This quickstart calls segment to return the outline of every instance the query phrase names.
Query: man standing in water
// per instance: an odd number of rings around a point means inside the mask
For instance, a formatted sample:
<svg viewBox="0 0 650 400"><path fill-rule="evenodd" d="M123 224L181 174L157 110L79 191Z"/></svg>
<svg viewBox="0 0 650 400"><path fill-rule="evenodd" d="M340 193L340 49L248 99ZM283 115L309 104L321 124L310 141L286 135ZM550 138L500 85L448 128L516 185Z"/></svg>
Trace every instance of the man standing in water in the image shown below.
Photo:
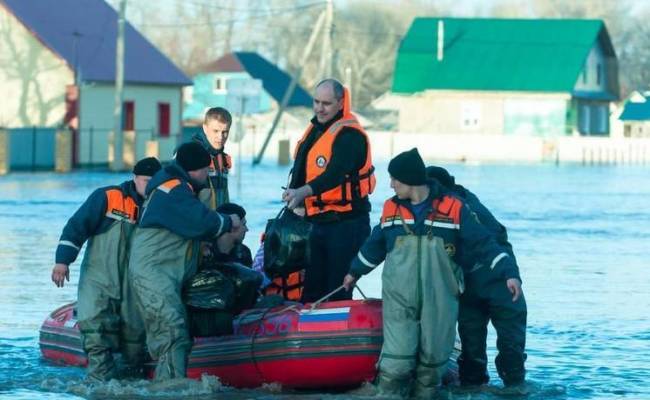
<svg viewBox="0 0 650 400"><path fill-rule="evenodd" d="M458 359L460 381L462 385L471 386L488 383L486 343L488 324L491 320L497 334L497 345L498 353L495 362L498 373L506 387L512 387L514 392L518 389L525 390L525 387L515 388L524 384L525 374L525 354L527 307L519 279L514 277L504 283L497 273L482 264L472 264L465 275L466 291L460 298L458 329L462 345L462 352ZM448 191L464 200L476 214L479 220L514 260L514 256L506 229L480 201L476 195L461 185L456 184L455 179L446 169L434 165L426 168L428 178L434 179Z"/></svg>
<svg viewBox="0 0 650 400"><path fill-rule="evenodd" d="M490 233L475 218L470 208L459 198L449 194L435 182L426 180L425 166L416 148L398 155L389 162L388 170L395 195L384 203L381 220L360 250L343 282L349 291L359 277L370 272L385 260L382 274L383 324L384 341L380 358L377 384L382 394L431 398L435 395L447 369L447 363L455 342L458 305L458 297L463 291L463 276L458 261L462 258L486 265L503 281L518 276L518 270L513 260L493 239Z"/></svg>
<svg viewBox="0 0 650 400"><path fill-rule="evenodd" d="M199 143L192 142L181 145L176 153L175 162L158 172L149 183L146 189L147 198L139 226L134 234L129 267L129 276L145 326L147 347L153 359L158 360L154 379L161 380L186 377L187 361L192 344L188 329L186 307L181 298L183 283L193 277L197 270L201 241L215 239L225 232L238 231L242 224L237 214L225 215L216 212L205 206L196 196L205 185L211 158L208 153Z"/></svg>
<svg viewBox="0 0 650 400"><path fill-rule="evenodd" d="M156 158L151 157L138 161L133 170L133 179L116 186L109 186L95 190L69 220L64 228L56 252L56 263L52 272L52 281L59 287L63 287L65 281L69 281L69 265L74 262L84 242L88 243L82 264L78 288L77 317L81 334L82 346L88 357L87 379L91 381L106 381L119 376L113 357L113 352L119 350L122 354L126 369L123 374L132 377L139 377L142 373L144 350L144 329L134 303L132 289L126 277L132 233L137 223L147 184L153 175L162 167Z"/></svg>

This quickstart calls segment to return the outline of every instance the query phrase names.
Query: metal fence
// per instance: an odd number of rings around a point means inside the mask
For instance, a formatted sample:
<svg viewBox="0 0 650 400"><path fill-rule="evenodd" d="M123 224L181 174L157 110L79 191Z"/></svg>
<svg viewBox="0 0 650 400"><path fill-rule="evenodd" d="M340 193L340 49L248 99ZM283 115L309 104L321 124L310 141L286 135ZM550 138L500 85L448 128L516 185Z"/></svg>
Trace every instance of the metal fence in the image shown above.
<svg viewBox="0 0 650 400"><path fill-rule="evenodd" d="M54 169L55 163L55 154L56 132L56 128L33 127L28 128L15 128L9 129L9 168L14 171L27 170L33 171L40 170L50 170Z"/></svg>
<svg viewBox="0 0 650 400"><path fill-rule="evenodd" d="M123 143L125 153L131 153L136 161L148 155L154 155L164 161L171 158L171 154L179 142L182 138L182 133L173 133L167 136L160 136L155 128L149 129L139 129L131 131L124 131ZM112 128L98 128L92 127L79 130L76 134L75 142L76 146L75 152L77 156L75 160L76 166L82 167L103 166L107 165L111 157ZM150 154L152 150L146 146L151 142L157 143L157 149L154 154Z"/></svg>

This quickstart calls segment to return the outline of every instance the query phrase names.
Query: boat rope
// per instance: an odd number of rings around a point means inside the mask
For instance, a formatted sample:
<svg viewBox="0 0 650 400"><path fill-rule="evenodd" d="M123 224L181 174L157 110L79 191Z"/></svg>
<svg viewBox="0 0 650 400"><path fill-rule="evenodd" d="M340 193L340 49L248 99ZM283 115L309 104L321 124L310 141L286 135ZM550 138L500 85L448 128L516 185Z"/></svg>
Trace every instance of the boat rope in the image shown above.
<svg viewBox="0 0 650 400"><path fill-rule="evenodd" d="M344 287L346 286L342 285L337 288L324 296L311 304L309 310L305 312L308 313L312 311L322 303L338 292L342 289L346 288Z"/></svg>
<svg viewBox="0 0 650 400"><path fill-rule="evenodd" d="M365 300L369 299L368 298L364 293L359 286L355 284L354 288L356 288L359 292L363 298Z"/></svg>

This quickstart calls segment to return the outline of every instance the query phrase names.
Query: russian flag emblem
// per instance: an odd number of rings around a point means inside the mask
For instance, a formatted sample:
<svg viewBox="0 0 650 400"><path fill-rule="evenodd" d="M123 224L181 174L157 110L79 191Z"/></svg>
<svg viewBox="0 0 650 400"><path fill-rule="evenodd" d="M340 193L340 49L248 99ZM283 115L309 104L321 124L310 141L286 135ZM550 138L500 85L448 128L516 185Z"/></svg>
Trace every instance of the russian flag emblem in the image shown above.
<svg viewBox="0 0 650 400"><path fill-rule="evenodd" d="M325 331L344 330L348 330L348 321L350 313L350 307L341 307L337 308L308 310L301 310L298 322L298 330L302 332L312 332Z"/></svg>

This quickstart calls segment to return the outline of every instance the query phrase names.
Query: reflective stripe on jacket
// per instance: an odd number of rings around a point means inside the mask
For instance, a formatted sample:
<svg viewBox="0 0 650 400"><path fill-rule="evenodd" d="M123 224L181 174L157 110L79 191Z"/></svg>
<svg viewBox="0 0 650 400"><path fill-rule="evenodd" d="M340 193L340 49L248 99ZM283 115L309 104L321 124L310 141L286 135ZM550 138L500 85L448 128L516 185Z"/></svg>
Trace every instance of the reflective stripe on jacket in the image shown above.
<svg viewBox="0 0 650 400"><path fill-rule="evenodd" d="M388 253L390 253L399 237L407 235L435 236L443 239L445 249L450 258L462 267L466 273L478 262L495 270L505 279L519 277L517 265L504 248L496 243L493 236L481 223L469 207L459 198L453 195L440 195L440 190L436 184L432 184L428 200L431 204L424 217L418 220L413 214L409 201L400 200L394 197L385 202L380 224L376 226L352 263L350 273L358 277L369 272L384 261ZM461 264L458 256L461 251L463 255L462 260L468 262Z"/></svg>
<svg viewBox="0 0 650 400"><path fill-rule="evenodd" d="M62 232L56 252L55 262L69 265L74 262L84 243L95 236L108 231L116 221L126 221L132 224L136 224L139 213L139 208L142 198L137 194L133 181L126 181L118 186L111 186L100 188L94 191L67 222Z"/></svg>

